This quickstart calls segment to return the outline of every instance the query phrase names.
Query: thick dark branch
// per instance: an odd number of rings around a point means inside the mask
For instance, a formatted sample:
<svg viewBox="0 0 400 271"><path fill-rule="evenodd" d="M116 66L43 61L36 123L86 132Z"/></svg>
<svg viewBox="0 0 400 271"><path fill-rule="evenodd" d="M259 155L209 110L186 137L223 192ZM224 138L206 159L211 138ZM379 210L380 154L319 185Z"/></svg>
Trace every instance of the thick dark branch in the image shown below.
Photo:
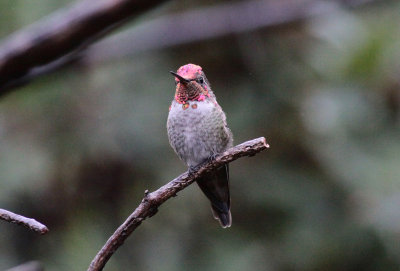
<svg viewBox="0 0 400 271"><path fill-rule="evenodd" d="M30 229L31 230L41 234L45 234L49 231L47 227L34 219L25 217L11 212L3 209L0 209L0 219L4 220L8 222L13 223L24 226Z"/></svg>
<svg viewBox="0 0 400 271"><path fill-rule="evenodd" d="M213 161L209 161L200 166L191 174L186 172L155 191L150 193L146 190L145 195L140 204L136 209L114 233L95 257L89 266L88 271L93 271L102 270L107 262L114 253L124 242L128 237L146 218L154 215L160 205L194 182L198 178L224 164L229 163L243 156L252 156L264 150L269 147L264 137L259 138L248 141L236 146L218 155Z"/></svg>
<svg viewBox="0 0 400 271"><path fill-rule="evenodd" d="M50 17L21 31L16 33L5 41L0 47L0 94L4 94L5 89L16 80L22 78L33 69L51 62L76 50L84 48L103 35L113 29L124 21L131 17L137 16L165 0L87 0L76 4L68 9L58 12Z"/></svg>

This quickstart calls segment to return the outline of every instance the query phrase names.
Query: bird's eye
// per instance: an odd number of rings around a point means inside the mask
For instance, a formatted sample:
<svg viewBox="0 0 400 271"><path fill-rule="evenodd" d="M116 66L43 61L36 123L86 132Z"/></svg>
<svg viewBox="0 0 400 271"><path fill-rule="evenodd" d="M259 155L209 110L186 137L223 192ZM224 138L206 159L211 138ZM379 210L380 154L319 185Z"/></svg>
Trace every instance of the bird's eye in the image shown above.
<svg viewBox="0 0 400 271"><path fill-rule="evenodd" d="M204 78L202 77L200 77L196 80L199 84L203 84L204 82Z"/></svg>

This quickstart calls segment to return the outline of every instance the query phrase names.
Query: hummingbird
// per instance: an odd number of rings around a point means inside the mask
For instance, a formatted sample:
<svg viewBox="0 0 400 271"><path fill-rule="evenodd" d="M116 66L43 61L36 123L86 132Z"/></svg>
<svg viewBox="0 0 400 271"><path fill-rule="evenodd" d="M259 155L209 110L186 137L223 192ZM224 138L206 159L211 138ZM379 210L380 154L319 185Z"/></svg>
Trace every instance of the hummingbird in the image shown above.
<svg viewBox="0 0 400 271"><path fill-rule="evenodd" d="M167 131L170 144L178 156L189 168L189 172L202 163L210 159L214 159L215 155L224 151L233 146L233 136L231 131L228 127L225 114L219 104L201 67L194 64L187 64L179 68L177 72L169 71L175 78L175 95L170 107L167 123ZM223 228L230 227L232 222L230 207L229 176L229 169L227 164L226 164L196 181L199 187L210 201L212 211L214 218L218 220Z"/></svg>

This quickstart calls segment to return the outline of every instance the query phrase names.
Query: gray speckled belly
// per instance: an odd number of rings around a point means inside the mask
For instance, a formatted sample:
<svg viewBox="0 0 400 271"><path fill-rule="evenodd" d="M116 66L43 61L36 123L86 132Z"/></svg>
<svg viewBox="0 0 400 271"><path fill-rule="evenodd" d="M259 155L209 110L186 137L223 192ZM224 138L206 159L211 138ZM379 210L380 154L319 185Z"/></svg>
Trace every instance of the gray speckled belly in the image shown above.
<svg viewBox="0 0 400 271"><path fill-rule="evenodd" d="M189 106L183 110L183 105L178 103L174 100L172 103L167 122L167 128L169 140L171 145L179 157L189 166L195 166L203 162L212 155L223 151L232 145L232 138L230 130L226 125L226 119L224 114L220 107L211 100L200 101L189 101Z"/></svg>

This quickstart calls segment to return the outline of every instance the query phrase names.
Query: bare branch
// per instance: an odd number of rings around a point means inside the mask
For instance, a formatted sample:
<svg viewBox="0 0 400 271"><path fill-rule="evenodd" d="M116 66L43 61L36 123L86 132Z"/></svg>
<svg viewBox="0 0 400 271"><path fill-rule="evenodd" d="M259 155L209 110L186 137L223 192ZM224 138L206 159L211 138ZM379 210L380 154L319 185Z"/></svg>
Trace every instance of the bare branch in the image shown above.
<svg viewBox="0 0 400 271"><path fill-rule="evenodd" d="M14 81L22 78L35 68L39 67L77 50L82 50L99 38L115 28L131 17L137 16L160 3L166 0L86 0L76 4L69 8L56 13L50 17L43 20L21 31L16 33L6 40L0 47L0 94L4 94L5 90L10 83L16 85Z"/></svg>
<svg viewBox="0 0 400 271"><path fill-rule="evenodd" d="M89 266L88 271L95 271L102 270L110 258L114 253L124 242L129 236L145 219L154 215L157 211L159 206L166 201L191 184L197 179L207 173L227 163L229 163L241 157L248 156L253 156L257 153L269 148L264 137L259 138L248 141L236 146L218 155L213 161L209 161L201 165L191 174L186 172L155 191L150 193L146 190L145 195L140 204L136 209L114 233L95 257Z"/></svg>
<svg viewBox="0 0 400 271"><path fill-rule="evenodd" d="M3 209L0 209L0 219L8 222L13 223L24 226L27 228L40 234L44 234L48 232L49 230L47 227L34 219L25 217L11 212Z"/></svg>

